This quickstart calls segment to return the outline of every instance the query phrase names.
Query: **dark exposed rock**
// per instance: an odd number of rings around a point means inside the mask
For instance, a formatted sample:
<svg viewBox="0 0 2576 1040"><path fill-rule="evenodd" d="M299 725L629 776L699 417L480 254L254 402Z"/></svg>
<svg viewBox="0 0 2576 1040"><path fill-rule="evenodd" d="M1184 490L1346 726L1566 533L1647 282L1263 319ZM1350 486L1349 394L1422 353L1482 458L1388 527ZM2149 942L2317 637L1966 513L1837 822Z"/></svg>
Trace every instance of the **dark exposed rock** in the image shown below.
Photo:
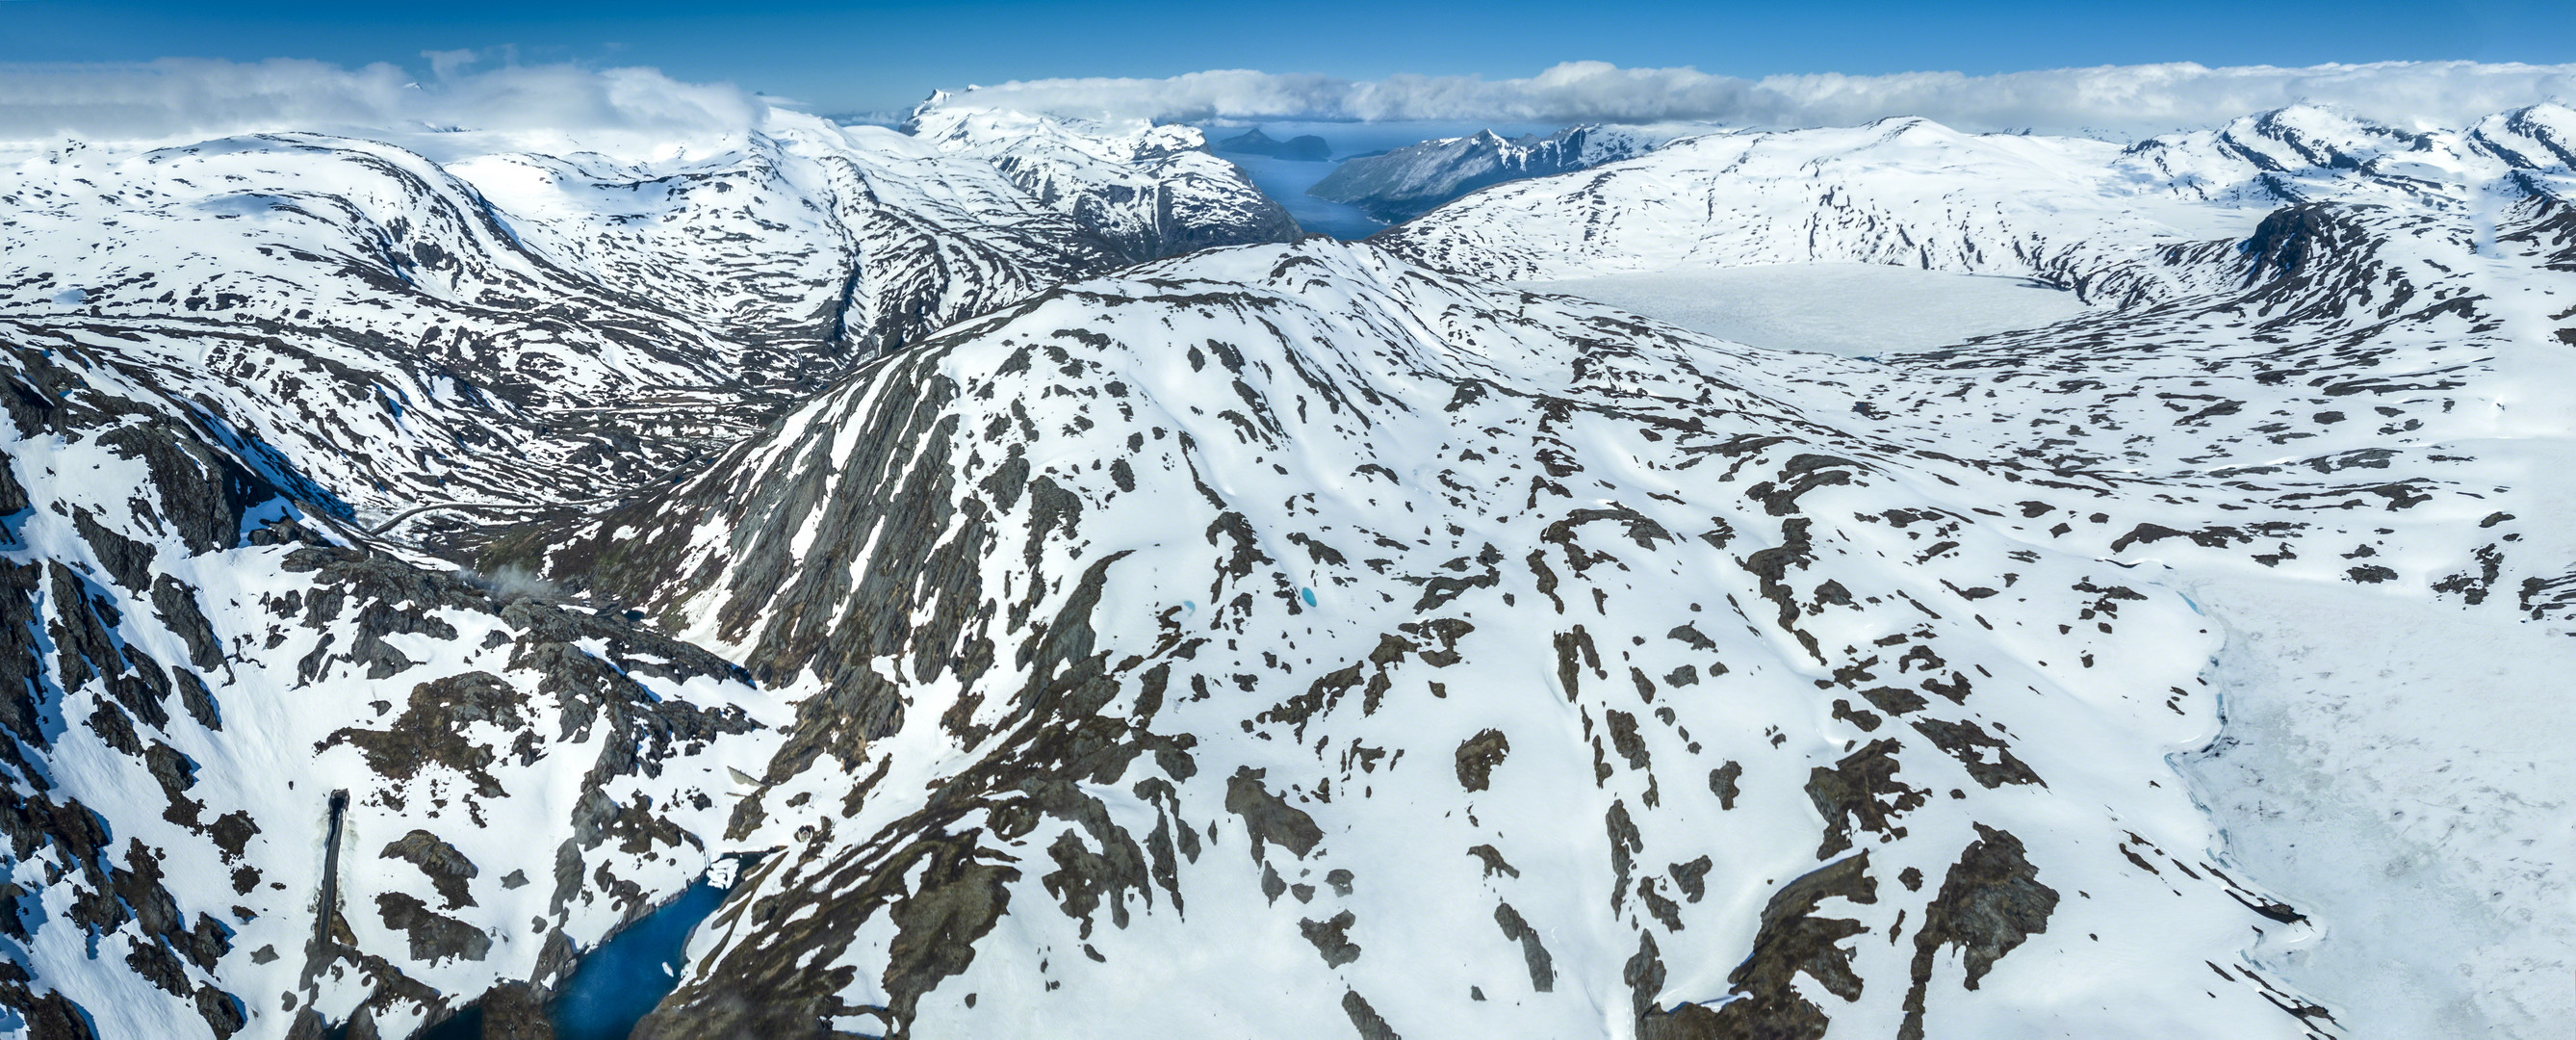
<svg viewBox="0 0 2576 1040"><path fill-rule="evenodd" d="M1503 762L1510 750L1508 738L1498 730L1486 729L1460 744L1455 754L1455 770L1461 786L1469 792L1489 789L1491 770Z"/></svg>
<svg viewBox="0 0 2576 1040"><path fill-rule="evenodd" d="M342 729L331 734L322 746L346 743L359 748L376 774L399 779L414 777L424 765L444 765L474 780L478 792L490 798L506 794L487 769L497 758L494 748L471 741L462 733L470 723L487 722L515 731L528 723L521 713L526 697L503 678L488 672L477 671L416 684L403 711L386 730Z"/></svg>
<svg viewBox="0 0 2576 1040"><path fill-rule="evenodd" d="M1342 1006L1356 1029L1361 1040L1401 1040L1401 1036L1392 1029L1375 1011L1367 1001L1354 991L1347 991L1342 1000Z"/></svg>
<svg viewBox="0 0 2576 1040"><path fill-rule="evenodd" d="M1918 719L1913 722L1914 727L1932 740L1934 744L1957 759L1978 783L1990 789L2006 784L2046 784L2012 753L2005 743L1987 733L1981 725L1972 721L1951 721L1935 719Z"/></svg>
<svg viewBox="0 0 2576 1040"><path fill-rule="evenodd" d="M480 1015L480 1040L554 1040L555 1032L546 1011L543 994L527 983L508 983L488 990L475 1006Z"/></svg>
<svg viewBox="0 0 2576 1040"><path fill-rule="evenodd" d="M481 961L489 954L491 938L470 924L435 913L417 898L405 893L380 893L375 900L386 927L406 933L409 940L409 954L413 961L460 957L466 960Z"/></svg>
<svg viewBox="0 0 2576 1040"><path fill-rule="evenodd" d="M1730 761L1711 771L1709 777L1709 784L1712 791L1721 800L1721 808L1731 810L1735 799L1741 794L1738 782L1743 772L1741 763Z"/></svg>
<svg viewBox="0 0 2576 1040"><path fill-rule="evenodd" d="M1688 863L1671 865L1670 873L1678 887L1683 891L1690 902L1699 902L1705 894L1706 878L1714 865L1710 856L1703 855Z"/></svg>
<svg viewBox="0 0 2576 1040"><path fill-rule="evenodd" d="M379 856L410 862L428 876L449 910L477 905L468 889L468 881L477 875L478 869L461 853L445 841L425 830L414 829L403 837L385 846Z"/></svg>
<svg viewBox="0 0 2576 1040"><path fill-rule="evenodd" d="M1895 815L1921 807L1927 800L1928 792L1910 787L1894 778L1900 767L1894 756L1901 746L1895 740L1879 739L1839 761L1833 769L1813 768L1806 789L1812 803L1826 821L1826 833L1817 855L1821 861L1851 847L1853 829L1902 836L1905 829L1892 823Z"/></svg>
<svg viewBox="0 0 2576 1040"><path fill-rule="evenodd" d="M1765 907L1751 954L1728 977L1738 998L1713 1011L1694 1003L1663 1013L1647 1002L1661 986L1661 961L1634 970L1652 986L1631 981L1638 994L1641 1033L1678 1038L1760 1037L1769 1040L1820 1040L1829 1020L1820 1007L1800 994L1792 982L1802 973L1844 1001L1857 1000L1864 984L1851 965L1852 952L1839 943L1866 929L1855 920L1817 916L1822 900L1837 897L1861 904L1876 902L1876 882L1868 875L1866 851L1814 870L1778 890ZM1655 950L1649 937L1639 956L1651 961Z"/></svg>
<svg viewBox="0 0 2576 1040"><path fill-rule="evenodd" d="M1357 960L1361 954L1361 947L1349 940L1346 933L1348 928L1355 923L1356 917L1351 911L1343 910L1327 921L1300 920L1300 931L1307 941L1314 945L1328 967L1336 968Z"/></svg>
<svg viewBox="0 0 2576 1040"><path fill-rule="evenodd" d="M2059 899L2057 892L2037 880L2037 870L2027 861L2022 843L2010 834L1978 823L1979 840L1970 843L1950 869L1916 933L1911 985L1905 1001L1906 1017L1899 1030L1900 1040L1923 1040L1925 998L1938 949L1946 944L1962 951L1966 969L1964 985L1972 991L1996 961L2021 944L2031 934L2043 933Z"/></svg>
<svg viewBox="0 0 2576 1040"><path fill-rule="evenodd" d="M1495 919L1506 939L1518 942L1522 947L1533 990L1537 992L1553 992L1555 976L1552 957L1545 948L1536 930L1509 903L1499 903L1495 912Z"/></svg>
<svg viewBox="0 0 2576 1040"><path fill-rule="evenodd" d="M1322 838L1322 831L1309 815L1266 789L1261 783L1266 771L1241 766L1228 783L1226 809L1242 818L1251 837L1251 852L1259 860L1265 842L1278 844L1300 858L1305 857Z"/></svg>

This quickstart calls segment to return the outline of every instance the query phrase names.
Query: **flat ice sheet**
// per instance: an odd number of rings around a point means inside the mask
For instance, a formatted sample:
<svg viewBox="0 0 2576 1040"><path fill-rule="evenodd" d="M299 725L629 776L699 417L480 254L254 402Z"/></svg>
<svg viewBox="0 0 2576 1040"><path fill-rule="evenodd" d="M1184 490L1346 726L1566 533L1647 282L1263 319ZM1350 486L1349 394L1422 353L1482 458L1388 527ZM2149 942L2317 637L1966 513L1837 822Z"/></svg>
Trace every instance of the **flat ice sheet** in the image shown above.
<svg viewBox="0 0 2576 1040"><path fill-rule="evenodd" d="M1813 263L1698 269L1513 283L1520 288L1589 299L1695 331L1754 346L1862 356L1947 346L1981 335L2046 325L2075 315L2084 308L2074 294L2019 277L1960 274L1867 264Z"/></svg>
<svg viewBox="0 0 2576 1040"><path fill-rule="evenodd" d="M2227 644L2210 676L2225 696L2225 730L2212 749L2176 758L2225 834L2230 864L2324 926L2322 943L2256 946L2253 961L2334 1008L2344 1035L2360 1040L2561 1035L2576 1009L2575 946L2576 827L2569 804L2576 766L2564 748L2573 729L2564 677L2576 670L2576 642L2555 629L2396 595L2245 576L2189 582L2192 595L2226 626Z"/></svg>

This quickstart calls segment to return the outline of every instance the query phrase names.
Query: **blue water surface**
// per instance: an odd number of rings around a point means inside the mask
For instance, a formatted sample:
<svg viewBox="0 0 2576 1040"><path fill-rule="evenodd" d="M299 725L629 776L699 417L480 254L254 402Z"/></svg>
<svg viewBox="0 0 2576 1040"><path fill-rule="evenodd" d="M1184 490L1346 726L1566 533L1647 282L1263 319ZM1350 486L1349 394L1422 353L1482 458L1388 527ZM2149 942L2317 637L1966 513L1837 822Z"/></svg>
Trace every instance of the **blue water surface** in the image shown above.
<svg viewBox="0 0 2576 1040"><path fill-rule="evenodd" d="M549 1012L558 1040L626 1040L640 1021L675 987L692 929L719 906L726 891L701 879L673 901L624 930L581 958L573 974L559 989Z"/></svg>
<svg viewBox="0 0 2576 1040"><path fill-rule="evenodd" d="M1463 136L1488 128L1509 137L1552 132L1560 127L1550 124L1399 121L1372 123L1295 121L1209 123L1200 127L1210 141L1223 140L1256 126L1277 140L1310 133L1324 138L1332 151L1329 161L1303 162L1234 153L1217 153L1242 169L1258 189L1285 208L1304 230L1346 240L1364 238L1390 226L1354 206L1305 195L1305 191L1349 158L1380 153L1431 139Z"/></svg>

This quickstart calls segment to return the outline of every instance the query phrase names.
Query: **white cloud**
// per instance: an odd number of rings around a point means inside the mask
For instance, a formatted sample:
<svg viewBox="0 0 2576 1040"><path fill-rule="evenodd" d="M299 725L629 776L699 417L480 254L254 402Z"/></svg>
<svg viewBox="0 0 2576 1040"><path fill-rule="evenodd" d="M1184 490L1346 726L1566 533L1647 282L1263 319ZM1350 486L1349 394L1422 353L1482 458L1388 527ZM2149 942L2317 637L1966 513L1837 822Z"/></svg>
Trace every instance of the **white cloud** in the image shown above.
<svg viewBox="0 0 2576 1040"><path fill-rule="evenodd" d="M1066 79L1014 82L962 91L950 102L1081 116L1167 120L1256 119L1583 122L1703 121L1756 126L1851 125L1887 116L1920 115L1964 129L2146 134L2219 123L2238 116L2301 102L2327 105L2401 126L2459 126L2485 114L2542 101L2576 99L2576 65L2403 62L2287 68L2265 66L2213 68L2188 63L2047 70L1980 76L1936 72L1862 76L1826 74L1741 79L1684 68L1630 69L1599 62L1569 62L1524 79L1398 76L1376 81L1214 70L1162 79Z"/></svg>
<svg viewBox="0 0 2576 1040"><path fill-rule="evenodd" d="M2321 103L2403 126L2457 126L2489 113L2545 100L2576 101L2576 67L2451 62L2214 69L2188 63L2032 71L1983 76L1942 73L1777 76L1756 80L1708 74L1687 68L1629 69L1598 62L1569 62L1521 79L1403 75L1373 81L1237 70L1206 71L1161 79L1064 79L1014 82L960 92L950 103L1082 116L1157 120L1270 119L1532 123L1693 121L1759 126L1850 125L1890 115L1920 115L1969 130L2021 129L2137 135L2203 125L2297 102ZM352 69L321 62L282 59L251 63L182 59L130 64L0 64L0 142L67 137L138 141L274 130L413 131L429 128L619 132L649 139L732 132L761 127L784 102L725 84L684 84L649 68L496 65L469 51L426 54L426 78L385 63Z"/></svg>
<svg viewBox="0 0 2576 1040"><path fill-rule="evenodd" d="M746 129L758 125L768 112L764 102L729 84L687 84L645 68L593 70L564 65L499 67L474 71L472 54L444 52L428 56L435 73L425 80L387 63L352 69L321 62L283 59L249 63L181 58L130 64L0 64L0 140L30 140L65 136L111 140L147 140L283 130L471 128L493 130L602 130L682 133Z"/></svg>

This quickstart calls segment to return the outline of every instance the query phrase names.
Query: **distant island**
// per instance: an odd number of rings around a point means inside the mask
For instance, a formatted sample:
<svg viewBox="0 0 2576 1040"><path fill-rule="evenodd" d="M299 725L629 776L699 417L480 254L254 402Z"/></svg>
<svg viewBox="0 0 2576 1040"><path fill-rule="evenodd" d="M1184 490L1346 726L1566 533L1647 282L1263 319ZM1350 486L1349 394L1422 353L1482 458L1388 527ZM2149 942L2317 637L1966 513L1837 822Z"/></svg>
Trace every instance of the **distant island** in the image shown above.
<svg viewBox="0 0 2576 1040"><path fill-rule="evenodd" d="M1260 128L1256 127L1246 133L1214 143L1211 147L1214 152L1257 155L1294 161L1318 162L1328 160L1332 152L1326 140L1317 135L1302 135L1283 141L1269 137Z"/></svg>

